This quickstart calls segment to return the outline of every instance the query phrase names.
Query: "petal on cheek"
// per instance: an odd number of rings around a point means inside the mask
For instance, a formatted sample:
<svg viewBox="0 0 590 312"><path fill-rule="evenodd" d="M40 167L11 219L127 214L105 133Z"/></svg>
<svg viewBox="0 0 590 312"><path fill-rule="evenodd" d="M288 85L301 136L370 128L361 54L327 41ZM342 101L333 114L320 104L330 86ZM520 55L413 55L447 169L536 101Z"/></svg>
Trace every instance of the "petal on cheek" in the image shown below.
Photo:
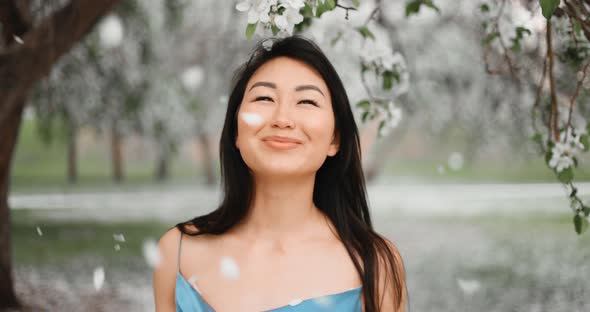
<svg viewBox="0 0 590 312"><path fill-rule="evenodd" d="M256 113L253 113L245 112L240 114L241 119L247 124L251 126L257 126L263 123L263 119L262 116Z"/></svg>

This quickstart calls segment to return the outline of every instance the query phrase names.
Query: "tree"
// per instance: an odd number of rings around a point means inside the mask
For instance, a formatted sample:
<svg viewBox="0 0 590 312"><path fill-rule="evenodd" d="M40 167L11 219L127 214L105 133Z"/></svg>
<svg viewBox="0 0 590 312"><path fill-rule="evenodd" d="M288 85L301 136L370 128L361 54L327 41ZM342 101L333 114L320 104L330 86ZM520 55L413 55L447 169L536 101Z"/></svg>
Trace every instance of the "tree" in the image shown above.
<svg viewBox="0 0 590 312"><path fill-rule="evenodd" d="M121 0L107 0L101 1L83 0L71 1L58 8L48 8L51 12L34 20L33 9L31 1L21 0L8 0L0 3L0 21L2 25L2 44L0 48L0 135L3 139L0 145L0 251L0 305L0 309L19 306L19 302L14 292L11 261L10 214L8 203L9 180L11 162L18 136L18 132L27 95L34 84L48 73L54 63L88 33L100 18L115 6Z"/></svg>

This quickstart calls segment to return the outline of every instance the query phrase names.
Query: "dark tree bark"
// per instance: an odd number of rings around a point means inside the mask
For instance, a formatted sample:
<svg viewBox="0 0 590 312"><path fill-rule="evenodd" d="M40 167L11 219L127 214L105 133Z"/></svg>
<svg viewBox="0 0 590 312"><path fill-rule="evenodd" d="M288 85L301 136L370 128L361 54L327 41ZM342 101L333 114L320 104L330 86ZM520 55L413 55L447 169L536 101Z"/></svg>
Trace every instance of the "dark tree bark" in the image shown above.
<svg viewBox="0 0 590 312"><path fill-rule="evenodd" d="M198 136L200 144L200 150L201 148L203 158L202 167L204 169L206 176L206 184L210 186L215 185L215 177L213 167L213 160L211 154L211 148L207 134L203 131L200 131Z"/></svg>
<svg viewBox="0 0 590 312"><path fill-rule="evenodd" d="M67 168L67 172L68 182L72 184L76 183L78 179L78 164L77 145L77 141L78 127L73 120L67 120L68 126L68 145Z"/></svg>
<svg viewBox="0 0 590 312"><path fill-rule="evenodd" d="M0 145L0 282L0 308L18 307L19 303L16 297L13 286L12 267L12 254L11 237L10 210L8 206L8 195L11 163L17 140L24 104L24 98L22 98L19 105L12 111L10 117L7 122L0 123L0 131L2 142Z"/></svg>
<svg viewBox="0 0 590 312"><path fill-rule="evenodd" d="M111 131L111 155L113 175L113 180L118 183L123 181L124 177L123 172L122 145L122 136L118 127L116 119L113 119Z"/></svg>
<svg viewBox="0 0 590 312"><path fill-rule="evenodd" d="M31 27L28 0L1 0L0 5L0 19L3 43L0 47L0 212L0 309L18 306L18 301L15 295L12 274L12 258L10 211L8 204L10 169L27 94L35 82L47 75L56 61L67 52L90 31L99 19L122 0L73 0L41 21L35 28ZM14 36L18 36L24 43L16 43Z"/></svg>
<svg viewBox="0 0 590 312"><path fill-rule="evenodd" d="M170 152L167 146L167 142L159 142L158 145L155 176L154 177L157 182L163 182L169 178L169 168Z"/></svg>

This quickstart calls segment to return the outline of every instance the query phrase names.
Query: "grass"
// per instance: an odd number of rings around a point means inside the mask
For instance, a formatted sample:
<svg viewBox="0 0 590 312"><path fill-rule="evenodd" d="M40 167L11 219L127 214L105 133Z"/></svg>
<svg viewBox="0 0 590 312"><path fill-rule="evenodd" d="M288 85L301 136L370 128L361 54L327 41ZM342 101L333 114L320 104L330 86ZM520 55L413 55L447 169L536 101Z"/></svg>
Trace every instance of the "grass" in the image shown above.
<svg viewBox="0 0 590 312"><path fill-rule="evenodd" d="M143 242L147 237L156 240L169 228L174 225L161 223L157 221L100 223L101 222L68 222L47 220L35 217L34 211L26 210L14 210L12 214L12 233L14 248L14 258L17 264L32 265L59 264L78 257L99 257L114 265L128 258L141 258ZM115 241L113 234L124 233L125 242ZM120 251L114 249L115 244L120 244ZM37 226L41 229L42 235L37 234Z"/></svg>

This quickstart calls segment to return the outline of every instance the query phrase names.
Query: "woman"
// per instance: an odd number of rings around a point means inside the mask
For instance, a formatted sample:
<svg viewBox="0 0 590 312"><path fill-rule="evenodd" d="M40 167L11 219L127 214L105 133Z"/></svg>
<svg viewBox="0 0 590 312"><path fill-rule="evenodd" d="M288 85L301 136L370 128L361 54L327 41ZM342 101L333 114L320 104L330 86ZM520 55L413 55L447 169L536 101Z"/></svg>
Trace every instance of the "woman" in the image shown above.
<svg viewBox="0 0 590 312"><path fill-rule="evenodd" d="M223 177L224 197L219 207L210 213L179 224L163 235L159 242L160 262L154 271L154 292L157 311L272 311L276 312L297 311L404 311L406 292L404 269L402 259L393 244L373 230L366 199L366 191L361 162L358 131L343 84L330 62L316 45L303 37L295 36L274 41L271 49L260 43L247 61L238 71L230 97L220 142L221 173Z"/></svg>

